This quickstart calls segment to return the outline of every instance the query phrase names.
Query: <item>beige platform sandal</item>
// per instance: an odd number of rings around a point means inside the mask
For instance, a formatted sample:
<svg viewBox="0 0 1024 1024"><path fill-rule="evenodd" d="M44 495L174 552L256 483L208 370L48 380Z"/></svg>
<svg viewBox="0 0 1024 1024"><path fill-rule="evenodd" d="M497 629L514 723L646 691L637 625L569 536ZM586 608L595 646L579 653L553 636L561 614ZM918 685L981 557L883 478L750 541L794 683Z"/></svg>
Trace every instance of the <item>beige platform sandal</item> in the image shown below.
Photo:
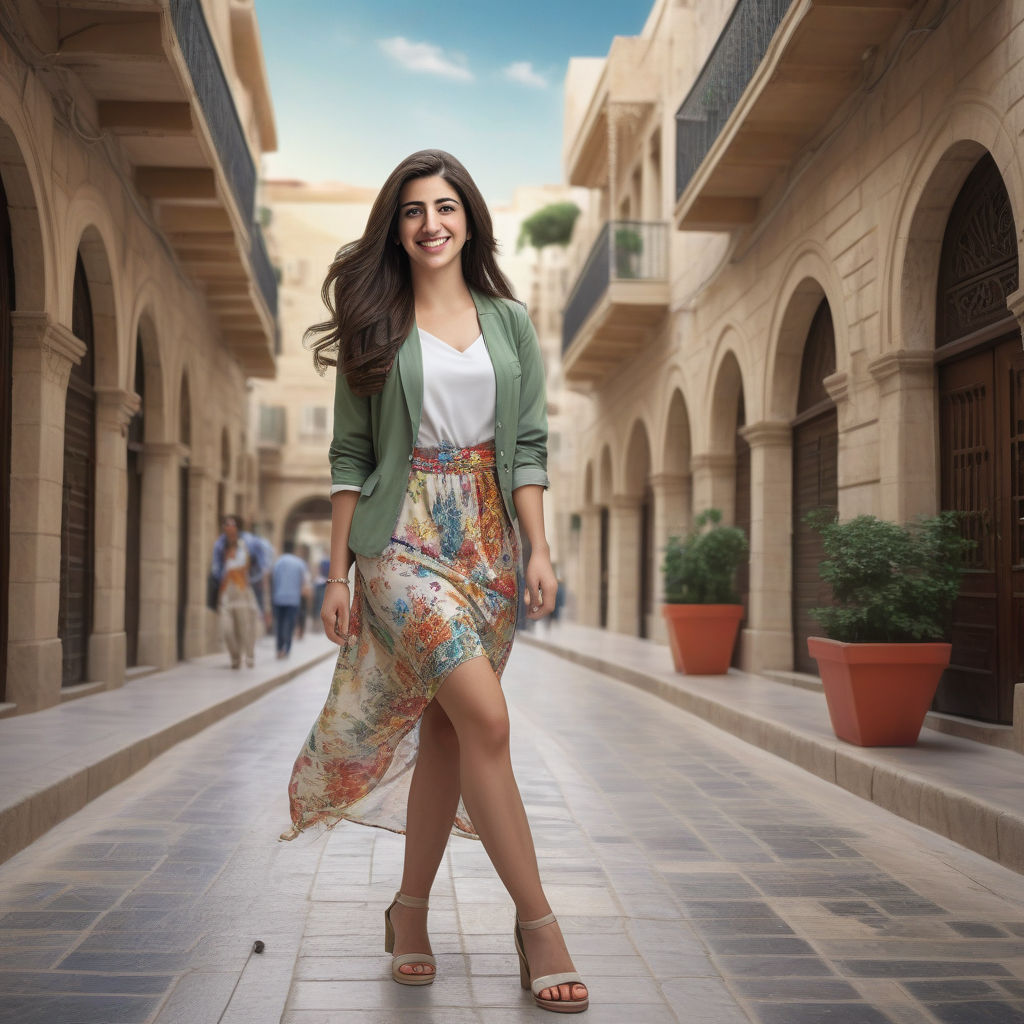
<svg viewBox="0 0 1024 1024"><path fill-rule="evenodd" d="M391 971L393 980L400 984L414 986L431 985L436 977L436 960L431 954L421 953L409 953L393 957ZM407 896L398 891L394 900L384 913L385 923L385 952L393 953L395 941L395 933L390 914L396 903L414 909L428 909L428 899ZM401 967L410 964L421 964L429 966L435 969L429 974L407 974L400 971Z"/></svg>
<svg viewBox="0 0 1024 1024"><path fill-rule="evenodd" d="M520 979L522 987L531 990L536 1006L550 1011L562 1013L577 1013L586 1010L589 1005L589 996L581 1000L558 1000L542 999L539 993L546 989L556 987L563 984L584 984L577 972L565 972L542 976L532 980L523 942L521 931L537 929L556 922L556 916L552 913L534 921L522 922L516 919L514 939L520 967Z"/></svg>

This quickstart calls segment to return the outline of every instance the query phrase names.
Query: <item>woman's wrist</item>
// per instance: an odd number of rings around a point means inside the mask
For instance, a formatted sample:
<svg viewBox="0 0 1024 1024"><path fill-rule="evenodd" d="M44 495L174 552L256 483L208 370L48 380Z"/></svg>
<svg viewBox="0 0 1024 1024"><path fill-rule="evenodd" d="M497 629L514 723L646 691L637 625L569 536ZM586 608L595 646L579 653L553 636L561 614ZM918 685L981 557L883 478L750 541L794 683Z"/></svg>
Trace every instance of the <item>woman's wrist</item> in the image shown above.
<svg viewBox="0 0 1024 1024"><path fill-rule="evenodd" d="M348 578L327 578L325 581L325 585L336 584L342 584L346 586L350 586Z"/></svg>

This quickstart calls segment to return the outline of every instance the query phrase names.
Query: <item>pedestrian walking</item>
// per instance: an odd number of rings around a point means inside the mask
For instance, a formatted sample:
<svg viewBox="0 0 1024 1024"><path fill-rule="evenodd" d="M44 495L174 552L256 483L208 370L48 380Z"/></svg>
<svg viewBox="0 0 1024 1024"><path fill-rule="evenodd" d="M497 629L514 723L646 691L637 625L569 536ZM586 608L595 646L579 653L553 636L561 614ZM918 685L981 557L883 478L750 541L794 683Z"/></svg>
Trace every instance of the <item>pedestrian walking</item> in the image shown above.
<svg viewBox="0 0 1024 1024"><path fill-rule="evenodd" d="M512 935L524 987L531 987L537 1006L561 1012L583 1011L589 1003L541 884L531 833L509 756L509 716L499 681L513 642L521 569L515 520L531 546L524 587L530 618L539 619L554 609L556 585L543 523L547 429L543 364L534 328L496 263L491 218L479 190L461 163L442 151L414 153L393 171L378 194L362 238L340 250L328 272L323 294L330 298L331 319L311 329L316 365L337 365L332 471L331 565L321 617L327 636L341 646L330 695L295 763L289 789L293 826L286 839L315 824L347 819L406 833L402 886L385 913L385 950L393 953L391 976L402 985L430 985L437 974L427 932L427 899L450 833L479 837L517 909Z"/></svg>
<svg viewBox="0 0 1024 1024"><path fill-rule="evenodd" d="M311 577L309 570L310 549L306 543L299 547L297 555L302 561L306 568L306 579L300 594L300 601L296 619L295 635L298 640L302 640L305 635L306 621L308 617L312 594Z"/></svg>
<svg viewBox="0 0 1024 1024"><path fill-rule="evenodd" d="M313 613L316 617L320 616L322 608L327 579L330 575L330 557L320 558L314 584Z"/></svg>
<svg viewBox="0 0 1024 1024"><path fill-rule="evenodd" d="M284 658L289 656L303 591L309 592L309 572L306 563L294 553L294 540L286 539L283 545L283 553L274 563L271 582L273 611L275 626L277 658Z"/></svg>
<svg viewBox="0 0 1024 1024"><path fill-rule="evenodd" d="M222 520L222 532L214 545L210 575L216 579L218 588L217 607L222 635L229 652L231 668L240 668L243 656L247 667L254 666L254 648L259 611L253 587L262 578L263 570L258 541L250 534L241 530L239 517L230 514Z"/></svg>

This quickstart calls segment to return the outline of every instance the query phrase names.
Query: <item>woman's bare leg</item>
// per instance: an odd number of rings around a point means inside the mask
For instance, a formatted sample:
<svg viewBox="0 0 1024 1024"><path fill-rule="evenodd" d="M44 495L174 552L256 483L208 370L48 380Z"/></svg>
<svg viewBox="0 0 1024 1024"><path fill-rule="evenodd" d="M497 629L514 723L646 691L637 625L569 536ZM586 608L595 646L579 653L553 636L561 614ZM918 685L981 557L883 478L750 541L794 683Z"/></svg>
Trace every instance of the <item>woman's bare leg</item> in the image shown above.
<svg viewBox="0 0 1024 1024"><path fill-rule="evenodd" d="M404 865L401 890L406 895L424 898L428 897L450 834L459 801L459 744L454 728L436 699L429 704L421 719L419 747L409 793ZM399 904L390 912L396 931L395 956L410 952L431 952L427 930L427 910L404 907ZM398 968L403 974L433 974L430 965L409 964Z"/></svg>
<svg viewBox="0 0 1024 1024"><path fill-rule="evenodd" d="M445 712L458 738L462 797L485 849L514 902L521 920L534 920L551 912L542 888L530 829L510 760L508 711L500 684L488 660L482 657L464 663L447 676L435 698ZM548 926L522 933L533 976L574 970L558 926ZM586 989L581 985L564 985L541 992L542 998L579 1000L585 997Z"/></svg>

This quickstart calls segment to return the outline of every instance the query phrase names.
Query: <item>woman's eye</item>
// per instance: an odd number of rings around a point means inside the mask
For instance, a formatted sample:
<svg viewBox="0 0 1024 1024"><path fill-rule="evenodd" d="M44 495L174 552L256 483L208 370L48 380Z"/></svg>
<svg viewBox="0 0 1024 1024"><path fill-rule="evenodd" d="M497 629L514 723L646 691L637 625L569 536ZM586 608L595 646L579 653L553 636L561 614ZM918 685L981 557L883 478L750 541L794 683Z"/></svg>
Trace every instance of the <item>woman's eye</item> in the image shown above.
<svg viewBox="0 0 1024 1024"><path fill-rule="evenodd" d="M455 207L448 204L446 204L439 208L439 212L444 213L451 213L455 212Z"/></svg>
<svg viewBox="0 0 1024 1024"><path fill-rule="evenodd" d="M405 212L406 218L419 215L421 211L416 208L408 208Z"/></svg>

